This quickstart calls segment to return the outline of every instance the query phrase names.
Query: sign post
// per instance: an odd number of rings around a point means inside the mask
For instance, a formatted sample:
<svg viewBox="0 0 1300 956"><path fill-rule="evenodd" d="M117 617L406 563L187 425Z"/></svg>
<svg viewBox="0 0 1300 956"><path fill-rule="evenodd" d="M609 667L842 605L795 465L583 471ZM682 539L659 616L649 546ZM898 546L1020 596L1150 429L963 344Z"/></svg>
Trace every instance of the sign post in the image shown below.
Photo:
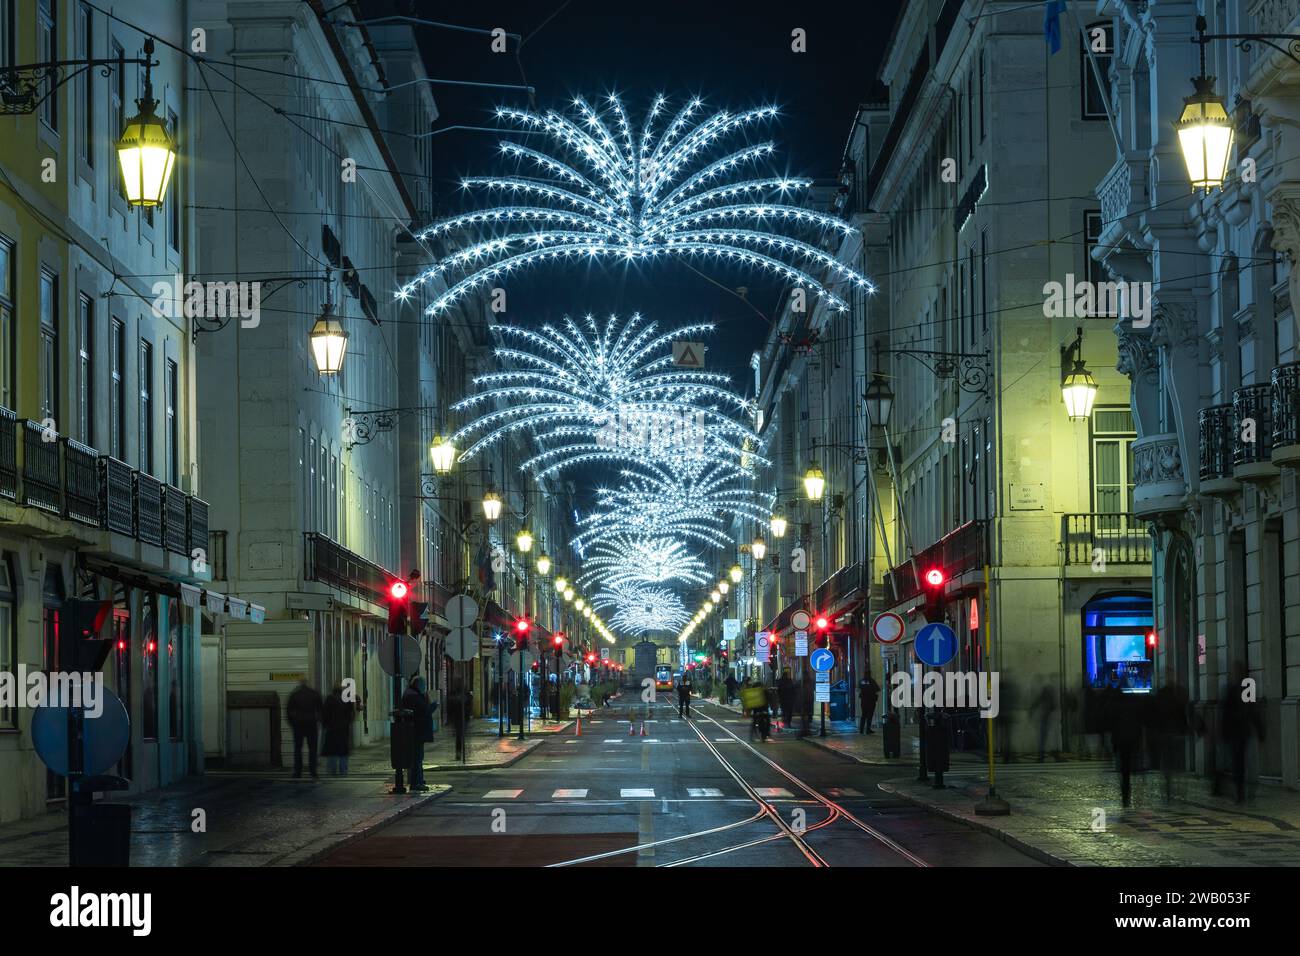
<svg viewBox="0 0 1300 956"><path fill-rule="evenodd" d="M816 674L815 701L820 704L820 737L826 737L826 711L829 700L829 682L830 672L834 665L835 659L833 652L826 648L817 648L809 656L809 664Z"/></svg>

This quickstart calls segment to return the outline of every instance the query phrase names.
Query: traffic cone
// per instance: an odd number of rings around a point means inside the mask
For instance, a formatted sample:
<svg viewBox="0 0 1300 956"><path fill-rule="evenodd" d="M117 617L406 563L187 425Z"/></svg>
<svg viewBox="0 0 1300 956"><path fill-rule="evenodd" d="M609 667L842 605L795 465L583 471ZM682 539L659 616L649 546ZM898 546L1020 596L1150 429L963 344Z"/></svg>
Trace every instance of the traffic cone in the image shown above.
<svg viewBox="0 0 1300 956"><path fill-rule="evenodd" d="M629 732L628 736L634 736L636 731L636 725L634 715L629 711Z"/></svg>
<svg viewBox="0 0 1300 956"><path fill-rule="evenodd" d="M641 722L640 736L647 736L645 720L643 719Z"/></svg>
<svg viewBox="0 0 1300 956"><path fill-rule="evenodd" d="M577 717L576 728L575 736L582 736L581 712L579 712Z"/></svg>

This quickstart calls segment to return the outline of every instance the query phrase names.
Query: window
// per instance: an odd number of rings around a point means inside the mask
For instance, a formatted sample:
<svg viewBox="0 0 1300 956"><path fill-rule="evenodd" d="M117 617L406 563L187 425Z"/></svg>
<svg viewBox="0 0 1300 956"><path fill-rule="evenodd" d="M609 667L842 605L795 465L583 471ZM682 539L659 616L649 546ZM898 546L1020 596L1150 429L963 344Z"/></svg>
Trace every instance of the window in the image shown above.
<svg viewBox="0 0 1300 956"><path fill-rule="evenodd" d="M166 438L167 481L177 488L180 484L180 459L178 406L179 402L178 381L178 367L176 362L168 359L165 366Z"/></svg>
<svg viewBox="0 0 1300 956"><path fill-rule="evenodd" d="M183 660L182 654L183 642L183 632L181 624L182 604L174 599L169 602L170 619L167 649L168 653L169 715L169 738L174 741L181 740L183 736L182 720L183 716L182 672Z"/></svg>
<svg viewBox="0 0 1300 956"><path fill-rule="evenodd" d="M316 441L314 437L310 437L308 446L307 499L307 511L305 517L306 525L305 530L314 531L319 530L316 520Z"/></svg>
<svg viewBox="0 0 1300 956"><path fill-rule="evenodd" d="M16 65L16 37L15 0L0 0L0 65Z"/></svg>
<svg viewBox="0 0 1300 956"><path fill-rule="evenodd" d="M168 241L172 250L179 251L180 247L180 231L181 225L180 212L179 171L173 170L172 181L169 187L173 198L168 205ZM167 109L167 122L174 141L177 141L177 148L178 154L182 146L178 140L179 129L178 118L174 111Z"/></svg>
<svg viewBox="0 0 1300 956"><path fill-rule="evenodd" d="M154 442L152 397L153 389L152 360L152 344L142 340L140 344L139 363L139 470L153 475L153 460Z"/></svg>
<svg viewBox="0 0 1300 956"><path fill-rule="evenodd" d="M1088 25L1082 38L1081 59L1084 119L1106 119L1111 92L1110 68L1114 42L1112 24L1098 22ZM1100 85L1097 78L1099 72L1101 79ZM1097 69L1093 69L1094 58Z"/></svg>
<svg viewBox="0 0 1300 956"><path fill-rule="evenodd" d="M114 67L113 79L110 85L110 113L115 119L114 130L124 129L126 119L125 110L125 67ZM110 57L119 60L125 56L124 47L114 39L110 46ZM114 175L109 178L115 182L118 195L125 200L125 185L120 175ZM105 137L111 157L108 166L112 169L116 162L115 151L115 143L112 137Z"/></svg>
<svg viewBox="0 0 1300 956"><path fill-rule="evenodd" d="M81 141L78 151L80 157L90 168L94 166L93 148L95 120L94 79L98 72L98 68L90 68L82 71L78 88L78 108L82 117ZM80 39L79 56L89 59L94 57L93 32L93 15L90 7L82 2L78 8L78 15Z"/></svg>
<svg viewBox="0 0 1300 956"><path fill-rule="evenodd" d="M56 0L37 0L37 62L50 62L60 60L57 30L57 21ZM42 80L38 89L40 104L38 112L41 119L50 130L58 131L58 112L57 107L58 97L55 73L49 73Z"/></svg>
<svg viewBox="0 0 1300 956"><path fill-rule="evenodd" d="M984 141L986 132L985 115L985 100L986 70L985 49L981 47L978 66L979 74L979 130L980 142Z"/></svg>
<svg viewBox="0 0 1300 956"><path fill-rule="evenodd" d="M968 299L970 306L969 342L973 347L976 338L975 331L976 324L975 319L977 276L975 245L973 242L968 249L968 269L967 273L969 282Z"/></svg>
<svg viewBox="0 0 1300 956"><path fill-rule="evenodd" d="M968 159L973 160L975 139L975 111L976 89L974 74L970 70L967 80L967 104L966 119Z"/></svg>
<svg viewBox="0 0 1300 956"><path fill-rule="evenodd" d="M42 268L40 278L40 382L41 412L42 418L54 419L56 430L59 426L58 413L59 384L58 380L59 360L58 326L57 322L58 306L58 277L52 272Z"/></svg>
<svg viewBox="0 0 1300 956"><path fill-rule="evenodd" d="M989 321L987 287L989 274L988 266L989 248L989 237L988 230L984 228L981 232L980 243L980 272L982 280L980 287L980 305L983 332L988 332Z"/></svg>
<svg viewBox="0 0 1300 956"><path fill-rule="evenodd" d="M11 410L15 403L14 384L14 364L15 306L14 297L16 289L14 244L4 236L0 236L0 405Z"/></svg>
<svg viewBox="0 0 1300 956"><path fill-rule="evenodd" d="M124 447L126 427L126 387L124 366L126 346L126 336L124 323L117 319L113 319L110 345L111 375L110 408L110 456L124 461Z"/></svg>
<svg viewBox="0 0 1300 956"><path fill-rule="evenodd" d="M0 673L12 674L16 673L17 663L17 630L16 611L18 603L14 576L7 554L0 558ZM17 729L17 712L16 707L12 701L9 706L0 705L0 729Z"/></svg>
<svg viewBox="0 0 1300 956"><path fill-rule="evenodd" d="M158 670L157 595L147 591L142 598L143 618L141 632L143 658L142 667L143 684L142 703L142 738L148 740L156 740L158 736L158 703L159 681Z"/></svg>
<svg viewBox="0 0 1300 956"><path fill-rule="evenodd" d="M1092 283L1094 289L1098 289L1098 284L1105 281L1105 276L1101 263L1095 260L1091 254L1098 244L1103 225L1100 211L1094 211L1085 212L1085 239L1084 243L1085 273L1087 280Z"/></svg>
<svg viewBox="0 0 1300 956"><path fill-rule="evenodd" d="M1134 478L1132 443L1136 438L1131 410L1125 406L1094 408L1092 425L1093 443L1093 511L1104 517L1098 517L1098 528L1117 531L1123 527L1124 516L1133 512Z"/></svg>
<svg viewBox="0 0 1300 956"><path fill-rule="evenodd" d="M94 303L91 297L83 293L78 296L78 352L77 375L77 433L81 442L94 448L94 412L93 349L94 327Z"/></svg>

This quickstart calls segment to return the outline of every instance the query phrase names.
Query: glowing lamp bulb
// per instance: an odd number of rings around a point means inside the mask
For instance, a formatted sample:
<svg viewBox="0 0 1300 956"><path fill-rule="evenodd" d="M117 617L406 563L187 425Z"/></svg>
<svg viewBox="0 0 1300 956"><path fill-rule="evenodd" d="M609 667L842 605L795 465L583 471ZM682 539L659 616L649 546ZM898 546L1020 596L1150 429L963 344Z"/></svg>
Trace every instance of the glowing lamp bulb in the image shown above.
<svg viewBox="0 0 1300 956"><path fill-rule="evenodd" d="M389 594L393 599L400 600L406 597L408 593L408 587L406 583L401 581L395 581L390 585Z"/></svg>

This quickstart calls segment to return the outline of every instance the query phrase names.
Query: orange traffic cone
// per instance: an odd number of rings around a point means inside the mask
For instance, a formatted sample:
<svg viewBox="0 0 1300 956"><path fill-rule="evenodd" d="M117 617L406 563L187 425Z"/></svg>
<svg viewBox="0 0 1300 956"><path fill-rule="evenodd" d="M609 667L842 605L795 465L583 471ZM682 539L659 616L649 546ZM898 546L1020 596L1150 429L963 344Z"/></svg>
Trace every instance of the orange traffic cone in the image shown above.
<svg viewBox="0 0 1300 956"><path fill-rule="evenodd" d="M629 732L628 736L634 736L636 731L636 726L634 714L629 710Z"/></svg>
<svg viewBox="0 0 1300 956"><path fill-rule="evenodd" d="M647 736L646 725L644 718L641 722L640 736Z"/></svg>
<svg viewBox="0 0 1300 956"><path fill-rule="evenodd" d="M577 718L575 736L582 736L581 713L579 710Z"/></svg>

